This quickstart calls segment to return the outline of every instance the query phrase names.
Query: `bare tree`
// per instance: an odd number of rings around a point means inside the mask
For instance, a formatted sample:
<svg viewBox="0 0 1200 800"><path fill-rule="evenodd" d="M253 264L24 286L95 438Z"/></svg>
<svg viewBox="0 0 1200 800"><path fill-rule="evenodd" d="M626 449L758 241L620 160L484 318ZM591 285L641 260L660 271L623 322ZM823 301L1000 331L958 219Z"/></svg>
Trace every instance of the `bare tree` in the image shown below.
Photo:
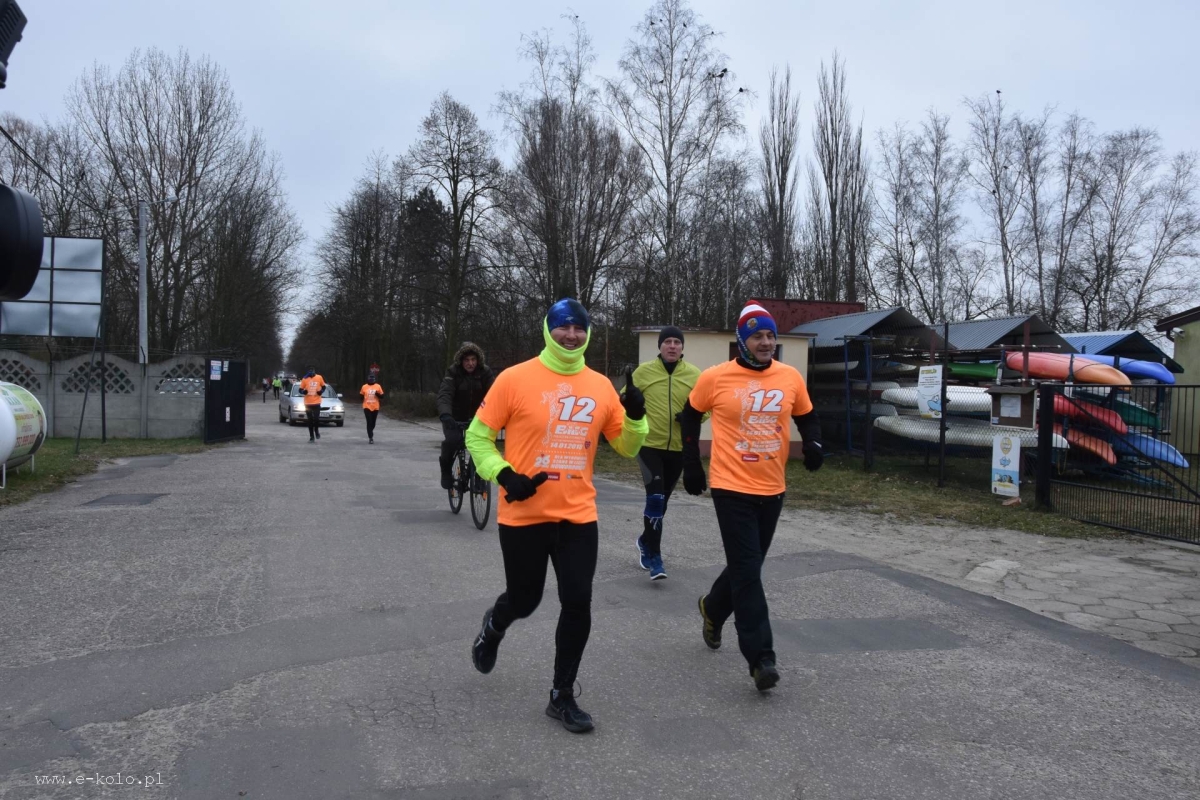
<svg viewBox="0 0 1200 800"><path fill-rule="evenodd" d="M913 168L916 181L918 236L924 254L914 266L915 272L911 285L926 321L937 322L950 319L952 314L950 295L951 274L957 263L956 258L962 221L959 211L960 194L968 163L952 141L949 132L949 117L930 109L913 146Z"/></svg>
<svg viewBox="0 0 1200 800"><path fill-rule="evenodd" d="M863 143L861 122L856 128L851 119L852 110L846 90L845 62L834 52L831 70L822 63L819 75L813 134L815 167L810 168L809 222L815 233L816 296L828 300L857 300L860 269L867 256L861 244L866 241L865 214L869 209L866 190L869 179L869 170Z"/></svg>
<svg viewBox="0 0 1200 800"><path fill-rule="evenodd" d="M794 263L797 231L798 143L800 129L799 116L799 92L793 94L791 86L791 70L789 65L781 79L776 68L771 70L768 112L760 127L760 171L763 223L768 262L767 292L779 298L786 295L795 267Z"/></svg>
<svg viewBox="0 0 1200 800"><path fill-rule="evenodd" d="M919 223L918 219L916 177L914 173L913 136L902 124L897 123L891 132L879 131L878 136L880 167L874 195L877 210L874 241L882 252L870 274L871 300L881 306L909 306L912 300Z"/></svg>
<svg viewBox="0 0 1200 800"><path fill-rule="evenodd" d="M714 31L699 20L684 0L657 0L637 27L637 38L628 42L619 64L621 79L605 81L606 101L610 112L642 153L652 178L647 196L650 227L661 257L664 282L669 286L683 281L679 256L681 227L688 213L687 203L695 196L693 189L723 138L740 131L740 100L748 94L743 87L734 87L734 76L728 69L725 56L713 47ZM667 310L671 321L675 321L677 310L672 299Z"/></svg>
<svg viewBox="0 0 1200 800"><path fill-rule="evenodd" d="M1195 154L1180 154L1168 163L1163 173L1160 138L1151 130L1136 128L1106 135L1089 181L1093 182L1094 199L1084 214L1083 228L1087 267L1079 271L1074 289L1081 307L1081 325L1086 329L1108 330L1139 327L1165 314L1196 289L1195 271L1186 269L1197 257L1196 244L1200 229L1196 200Z"/></svg>
<svg viewBox="0 0 1200 800"><path fill-rule="evenodd" d="M1022 166L1017 123L1006 111L1001 91L997 89L995 95L987 94L979 98L963 101L971 113L968 152L975 168L968 173L977 187L979 204L996 236L995 243L999 250L1005 312L1010 315L1017 313L1021 298L1015 252L1018 247L1016 234L1019 228L1017 217L1027 190L1026 173Z"/></svg>
<svg viewBox="0 0 1200 800"><path fill-rule="evenodd" d="M80 79L67 100L72 120L89 144L93 155L99 198L105 205L104 229L109 242L110 296L117 313L110 315L110 330L128 341L134 340L137 289L136 230L138 200L151 201L148 241L150 328L150 347L175 353L204 323L187 312L196 305L191 298L198 288L206 265L199 256L202 240L233 198L241 196L271 168L264 146L257 134L246 135L242 118L225 73L209 59L194 60L183 50L172 58L157 50L134 53L117 74L99 65ZM161 203L170 196L178 199L172 204Z"/></svg>
<svg viewBox="0 0 1200 800"><path fill-rule="evenodd" d="M499 103L517 143L516 163L506 179L502 205L506 221L517 229L505 231L512 253L526 269L544 304L568 295L590 304L601 286L607 285L605 275L628 248L632 208L645 187L641 151L623 142L615 125L602 120L597 112L597 93L586 80L593 57L585 27L575 18L570 47L555 46L546 32L526 39L525 55L535 64L531 92L502 92Z"/></svg>
<svg viewBox="0 0 1200 800"><path fill-rule="evenodd" d="M434 102L429 114L422 122L419 138L408 151L408 166L414 180L422 186L434 187L449 209L450 221L443 272L443 289L436 301L445 318L446 344L445 360L448 364L458 346L463 300L467 296L472 278L483 271L474 249L476 234L481 218L492 209L492 194L500 187L502 168L494 154L492 136L480 126L475 114L444 91Z"/></svg>

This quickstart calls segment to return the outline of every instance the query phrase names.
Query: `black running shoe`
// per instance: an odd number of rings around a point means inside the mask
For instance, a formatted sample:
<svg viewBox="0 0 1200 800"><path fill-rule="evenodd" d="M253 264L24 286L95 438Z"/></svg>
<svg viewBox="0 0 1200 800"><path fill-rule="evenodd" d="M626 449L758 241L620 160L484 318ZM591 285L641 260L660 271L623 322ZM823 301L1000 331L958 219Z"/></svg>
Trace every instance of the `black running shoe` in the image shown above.
<svg viewBox="0 0 1200 800"><path fill-rule="evenodd" d="M503 634L495 631L491 624L492 613L493 609L489 608L484 615L481 629L472 646L472 658L475 669L484 674L490 673L494 667L497 657L499 643L503 638Z"/></svg>
<svg viewBox="0 0 1200 800"><path fill-rule="evenodd" d="M777 685L780 679L780 675L773 660L764 658L752 672L752 676L756 687L758 691L763 692L768 691Z"/></svg>
<svg viewBox="0 0 1200 800"><path fill-rule="evenodd" d="M446 490L450 490L454 485L453 477L449 474L445 473L441 477L441 487Z"/></svg>
<svg viewBox="0 0 1200 800"><path fill-rule="evenodd" d="M706 595L701 595L698 601L699 610L702 616L703 624L702 634L705 644L711 649L715 650L720 648L722 643L721 632L721 627L716 625L711 621L706 612L705 603Z"/></svg>
<svg viewBox="0 0 1200 800"><path fill-rule="evenodd" d="M546 709L546 715L559 720L565 729L571 732L578 733L588 732L594 729L594 724L590 715L583 711L578 705L575 700L573 688L552 691L550 701Z"/></svg>

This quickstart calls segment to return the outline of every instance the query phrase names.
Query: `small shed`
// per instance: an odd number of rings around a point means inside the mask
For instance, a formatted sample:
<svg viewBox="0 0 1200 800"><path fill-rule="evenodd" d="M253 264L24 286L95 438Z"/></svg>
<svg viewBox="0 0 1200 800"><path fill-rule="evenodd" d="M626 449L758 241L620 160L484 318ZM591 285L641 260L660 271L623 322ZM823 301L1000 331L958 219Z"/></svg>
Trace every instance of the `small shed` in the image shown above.
<svg viewBox="0 0 1200 800"><path fill-rule="evenodd" d="M1169 356L1144 335L1136 330L1120 331L1068 333L1061 335L1082 355L1103 355L1152 362L1162 364L1174 373L1183 373L1183 367L1174 359Z"/></svg>
<svg viewBox="0 0 1200 800"><path fill-rule="evenodd" d="M1180 365L1184 379L1179 383L1200 386L1200 305L1193 308L1159 320L1155 327L1157 331L1165 334L1174 344L1173 360ZM1200 455L1200 397L1196 396L1200 389L1189 389L1177 390L1176 396L1178 401L1173 403L1171 430L1171 444L1180 451L1191 456ZM1179 391L1190 393L1190 397L1185 400Z"/></svg>
<svg viewBox="0 0 1200 800"><path fill-rule="evenodd" d="M1024 344L1025 323L1029 323L1031 345L1043 350L1050 349L1065 353L1077 352L1071 343L1036 315L1021 315L992 319L980 319L949 324L949 343L951 348L958 350L985 350L999 348L1020 349ZM943 326L933 326L935 330L941 331Z"/></svg>
<svg viewBox="0 0 1200 800"><path fill-rule="evenodd" d="M822 364L841 363L844 359L844 338L866 336L890 339L888 350L900 350L927 351L932 348L941 349L943 345L942 337L903 307L891 307L872 311L845 314L807 322L795 329L793 333L803 330L814 336L814 362Z"/></svg>

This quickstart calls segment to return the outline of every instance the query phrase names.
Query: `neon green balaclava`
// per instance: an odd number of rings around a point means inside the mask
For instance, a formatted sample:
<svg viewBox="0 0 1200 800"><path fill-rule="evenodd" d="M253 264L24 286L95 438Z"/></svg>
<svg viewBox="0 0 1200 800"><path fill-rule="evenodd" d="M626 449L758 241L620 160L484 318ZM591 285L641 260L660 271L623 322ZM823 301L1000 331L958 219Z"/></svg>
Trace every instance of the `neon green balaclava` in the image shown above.
<svg viewBox="0 0 1200 800"><path fill-rule="evenodd" d="M587 331L587 338L583 346L570 351L553 340L547 321L543 319L543 331L545 347L538 356L539 360L548 368L555 372L566 375L574 375L585 369L585 352L590 341L591 333L590 325Z"/></svg>

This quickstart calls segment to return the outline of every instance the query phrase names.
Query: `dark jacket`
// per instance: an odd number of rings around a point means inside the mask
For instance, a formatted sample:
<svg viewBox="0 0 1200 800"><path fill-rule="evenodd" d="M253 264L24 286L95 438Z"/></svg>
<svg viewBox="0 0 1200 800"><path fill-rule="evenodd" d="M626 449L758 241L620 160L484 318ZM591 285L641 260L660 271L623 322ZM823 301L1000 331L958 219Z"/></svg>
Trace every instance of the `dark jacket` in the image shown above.
<svg viewBox="0 0 1200 800"><path fill-rule="evenodd" d="M486 364L483 351L475 344L466 342L454 356L454 362L447 370L440 387L437 398L437 410L439 415L450 414L455 421L466 422L473 417L495 379L495 374ZM463 356L473 353L478 359L478 365L473 373L467 374L462 367Z"/></svg>

